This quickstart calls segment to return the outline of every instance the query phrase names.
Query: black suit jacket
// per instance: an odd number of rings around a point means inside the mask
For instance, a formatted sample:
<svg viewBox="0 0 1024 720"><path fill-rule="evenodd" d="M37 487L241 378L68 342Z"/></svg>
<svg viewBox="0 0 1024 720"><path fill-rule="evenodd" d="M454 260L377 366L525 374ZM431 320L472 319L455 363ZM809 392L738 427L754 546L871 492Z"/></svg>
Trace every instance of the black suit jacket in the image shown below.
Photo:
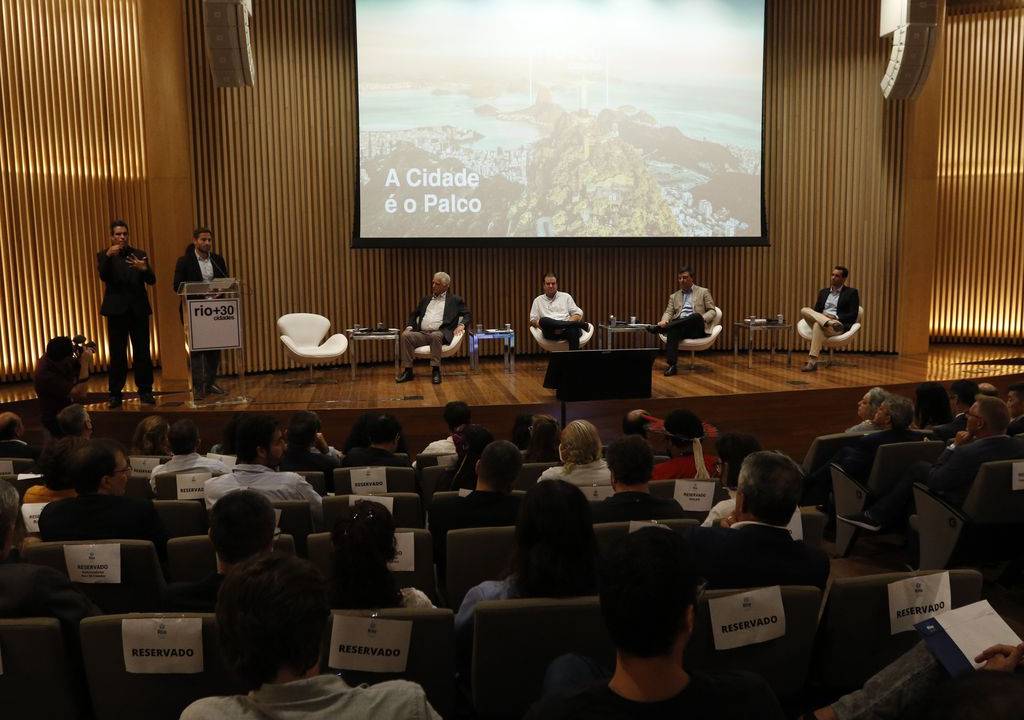
<svg viewBox="0 0 1024 720"><path fill-rule="evenodd" d="M967 417L966 413L959 413L951 422L932 427L931 430L938 438L947 441L953 439L957 433L966 429L967 421Z"/></svg>
<svg viewBox="0 0 1024 720"><path fill-rule="evenodd" d="M824 552L793 539L785 528L760 525L746 525L737 528L705 527L694 528L688 535L699 574L707 580L711 589L758 587L776 585L810 585L824 589L829 575L830 563Z"/></svg>
<svg viewBox="0 0 1024 720"><path fill-rule="evenodd" d="M837 308L837 318L844 327L844 331L849 330L856 321L858 316L860 303L858 290L844 285L840 292ZM825 304L832 288L820 289L814 309L818 312L824 312Z"/></svg>
<svg viewBox="0 0 1024 720"><path fill-rule="evenodd" d="M400 458L389 452L378 448L370 447L366 448L353 448L343 459L341 467L369 467L378 466L411 467L411 463L406 459Z"/></svg>
<svg viewBox="0 0 1024 720"><path fill-rule="evenodd" d="M433 541L434 557L440 579L444 579L446 568L446 537L449 530L478 527L491 527L512 526L516 524L521 501L520 496L491 492L472 491L468 496L457 498L454 503L446 504L431 503L429 510L429 527Z"/></svg>
<svg viewBox="0 0 1024 720"><path fill-rule="evenodd" d="M203 579L195 582L177 582L168 584L165 589L163 597L163 609L168 612L197 612L210 613L215 612L217 595L224 576L214 572Z"/></svg>
<svg viewBox="0 0 1024 720"><path fill-rule="evenodd" d="M676 500L657 498L645 492L619 492L599 502L591 503L593 523L617 522L642 520L681 518L685 517L684 512Z"/></svg>
<svg viewBox="0 0 1024 720"><path fill-rule="evenodd" d="M139 316L149 316L152 312L145 285L155 285L156 279L151 263L145 272L134 271L127 263L125 258L130 255L134 255L149 262L147 254L139 249L126 246L119 255L108 256L104 250L97 253L97 264L99 275L105 286L103 300L101 306L101 315L106 316L132 315Z"/></svg>
<svg viewBox="0 0 1024 720"><path fill-rule="evenodd" d="M334 456L303 448L293 448L289 446L280 463L279 470L284 471L316 471L323 472L326 481L330 484L330 480L333 474L333 470L341 466L341 461Z"/></svg>
<svg viewBox="0 0 1024 720"><path fill-rule="evenodd" d="M41 453L41 448L34 446L11 440L0 441L0 458L27 458L37 460Z"/></svg>
<svg viewBox="0 0 1024 720"><path fill-rule="evenodd" d="M92 494L51 502L44 507L38 520L42 541L98 540L109 539L135 539L152 541L161 560L166 558L166 532L151 500L108 495Z"/></svg>
<svg viewBox="0 0 1024 720"><path fill-rule="evenodd" d="M0 617L7 618L30 617L56 617L68 635L77 636L79 622L85 617L102 614L100 610L84 595L76 589L65 575L51 568L25 563L8 561L0 564Z"/></svg>
<svg viewBox="0 0 1024 720"><path fill-rule="evenodd" d="M1007 435L1013 436L1015 435L1024 434L1024 416L1011 422L1007 429Z"/></svg>
<svg viewBox="0 0 1024 720"><path fill-rule="evenodd" d="M1024 459L1024 440L1003 435L978 439L964 445L945 450L936 461L929 472L926 482L929 488L940 493L952 503L960 506L966 497L981 465L986 462L1005 460Z"/></svg>
<svg viewBox="0 0 1024 720"><path fill-rule="evenodd" d="M190 244L186 250L184 255L178 258L176 262L173 279L173 285L175 292L180 292L182 283L200 282L204 281L195 252L194 247ZM210 256L214 279L229 277L227 266L223 256L211 252Z"/></svg>
<svg viewBox="0 0 1024 720"><path fill-rule="evenodd" d="M839 450L833 458L832 462L841 466L850 477L863 482L867 480L879 448L886 444L921 441L921 435L909 429L902 430L890 429L864 435Z"/></svg>
<svg viewBox="0 0 1024 720"><path fill-rule="evenodd" d="M446 297L442 323L439 329L442 333L445 345L453 340L455 327L461 322L465 327L469 327L472 319L471 312L461 297L448 293ZM421 330L421 322L432 296L425 296L419 303L416 309L409 317L407 324L417 331Z"/></svg>

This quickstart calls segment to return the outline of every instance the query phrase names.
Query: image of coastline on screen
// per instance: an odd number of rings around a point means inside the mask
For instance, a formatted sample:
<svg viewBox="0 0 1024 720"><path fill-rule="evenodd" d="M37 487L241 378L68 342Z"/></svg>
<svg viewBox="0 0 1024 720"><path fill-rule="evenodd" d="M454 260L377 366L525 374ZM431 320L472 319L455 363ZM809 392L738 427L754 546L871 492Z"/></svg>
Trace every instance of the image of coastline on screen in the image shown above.
<svg viewBox="0 0 1024 720"><path fill-rule="evenodd" d="M758 244L764 242L762 167L764 0L357 0L359 162L357 246L428 243L432 239L500 240L496 243L569 245L589 239L611 238L716 244Z"/></svg>

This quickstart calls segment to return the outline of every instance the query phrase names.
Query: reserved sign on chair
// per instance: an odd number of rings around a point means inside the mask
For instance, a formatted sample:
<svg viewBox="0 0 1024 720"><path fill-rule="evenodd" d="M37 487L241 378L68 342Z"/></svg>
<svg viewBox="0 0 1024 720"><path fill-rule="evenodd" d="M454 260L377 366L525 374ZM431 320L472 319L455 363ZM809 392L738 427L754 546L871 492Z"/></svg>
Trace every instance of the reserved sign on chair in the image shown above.
<svg viewBox="0 0 1024 720"><path fill-rule="evenodd" d="M361 467L359 468L351 468L350 473L350 480L353 494L364 495L383 493L387 493L386 467Z"/></svg>
<svg viewBox="0 0 1024 720"><path fill-rule="evenodd" d="M334 669L389 673L406 671L413 622L405 620L357 617L337 614L333 618L329 666Z"/></svg>
<svg viewBox="0 0 1024 720"><path fill-rule="evenodd" d="M94 584L121 584L121 545L117 543L103 544L64 545L63 549L69 578L72 582Z"/></svg>
<svg viewBox="0 0 1024 720"><path fill-rule="evenodd" d="M708 600L715 649L720 650L731 649L765 642L784 636L786 631L786 621L780 586L773 586Z"/></svg>
<svg viewBox="0 0 1024 720"><path fill-rule="evenodd" d="M201 618L139 618L122 620L122 640L125 669L128 673L143 674L192 674L204 672L204 663Z"/></svg>
<svg viewBox="0 0 1024 720"><path fill-rule="evenodd" d="M891 635L912 630L916 624L952 609L950 579L949 572L914 577L891 583L887 586L889 604Z"/></svg>

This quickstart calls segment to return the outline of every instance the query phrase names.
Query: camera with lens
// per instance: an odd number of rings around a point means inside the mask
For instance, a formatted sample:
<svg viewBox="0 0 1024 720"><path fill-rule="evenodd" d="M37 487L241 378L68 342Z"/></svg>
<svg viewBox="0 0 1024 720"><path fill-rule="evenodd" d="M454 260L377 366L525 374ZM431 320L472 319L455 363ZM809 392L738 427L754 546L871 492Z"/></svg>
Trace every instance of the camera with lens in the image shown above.
<svg viewBox="0 0 1024 720"><path fill-rule="evenodd" d="M88 340L84 335L78 334L72 338L73 350L73 356L80 359L86 348L91 348L94 353L97 351L98 347L96 341Z"/></svg>

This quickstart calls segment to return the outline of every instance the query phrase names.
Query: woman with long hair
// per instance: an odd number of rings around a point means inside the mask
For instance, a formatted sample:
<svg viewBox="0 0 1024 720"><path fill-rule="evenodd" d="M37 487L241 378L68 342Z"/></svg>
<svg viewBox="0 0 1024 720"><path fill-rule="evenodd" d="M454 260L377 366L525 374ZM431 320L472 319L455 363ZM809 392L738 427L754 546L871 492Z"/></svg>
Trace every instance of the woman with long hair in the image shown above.
<svg viewBox="0 0 1024 720"><path fill-rule="evenodd" d="M914 427L921 429L929 429L937 425L943 425L949 423L952 419L952 413L949 400L949 395L941 383L933 382L926 382L918 385L915 390L915 408Z"/></svg>
<svg viewBox="0 0 1024 720"><path fill-rule="evenodd" d="M169 440L169 423L160 415L150 415L139 422L134 432L131 451L131 455L162 456L172 456Z"/></svg>
<svg viewBox="0 0 1024 720"><path fill-rule="evenodd" d="M564 480L578 486L611 485L611 475L606 462L602 457L603 447L596 426L585 420L575 420L567 424L561 435L559 447L559 456L562 462L562 466L547 469L541 474L539 481L558 479Z"/></svg>
<svg viewBox="0 0 1024 720"><path fill-rule="evenodd" d="M558 422L550 415L534 415L530 430L530 436L524 459L525 463L558 462L559 429Z"/></svg>

